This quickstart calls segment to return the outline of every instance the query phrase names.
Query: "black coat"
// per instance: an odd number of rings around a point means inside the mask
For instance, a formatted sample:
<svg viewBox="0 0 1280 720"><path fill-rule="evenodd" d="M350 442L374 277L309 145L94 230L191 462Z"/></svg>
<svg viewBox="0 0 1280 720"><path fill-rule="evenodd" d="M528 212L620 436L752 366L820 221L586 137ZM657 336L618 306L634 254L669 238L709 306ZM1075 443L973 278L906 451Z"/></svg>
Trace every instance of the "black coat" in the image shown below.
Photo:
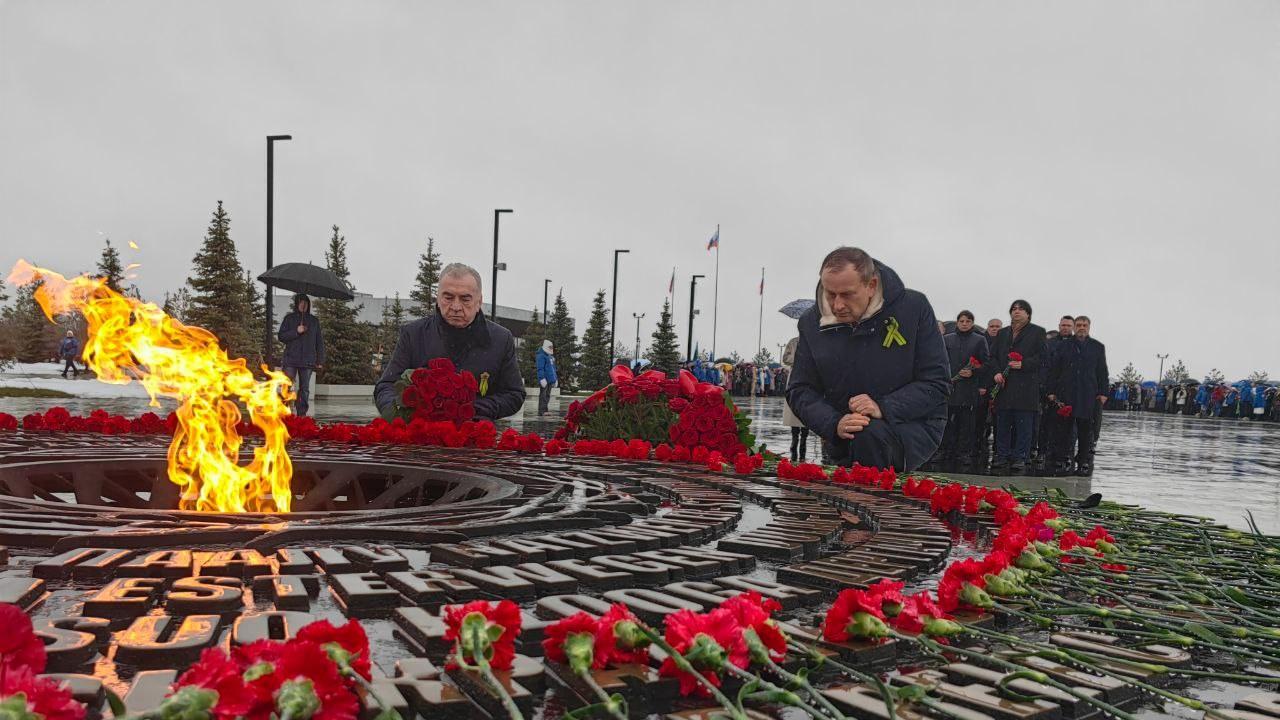
<svg viewBox="0 0 1280 720"><path fill-rule="evenodd" d="M454 329L437 313L425 318L411 322L402 327L396 346L374 390L375 403L384 418L396 398L394 385L405 369L425 367L430 359L448 357L460 371L471 371L479 381L484 373L488 374L488 392L474 401L476 416L494 420L516 414L522 407L527 394L517 364L514 340L509 330L478 313L471 325L462 330Z"/></svg>
<svg viewBox="0 0 1280 720"><path fill-rule="evenodd" d="M1068 340L1059 344L1050 369L1048 383L1049 393L1055 395L1057 400L1073 407L1072 416L1079 418L1093 418L1095 414L1097 396L1107 394L1108 384L1108 373L1104 345L1091 337L1082 341Z"/></svg>
<svg viewBox="0 0 1280 720"><path fill-rule="evenodd" d="M962 369L968 366L970 357L974 357L982 364L982 368L975 370L971 378L958 378L953 384L948 404L954 407L976 407L979 403L979 390L983 373L989 361L989 353L985 335L975 330L965 333L956 332L944 335L944 343L948 357L950 372L953 377Z"/></svg>
<svg viewBox="0 0 1280 720"><path fill-rule="evenodd" d="M999 373L1005 373L1005 384L996 397L995 406L997 411L1010 410L1037 411L1039 407L1041 376L1041 366L1045 359L1046 331L1041 327L1029 322L1015 338L1012 326L1001 329L997 335L991 351L991 360L986 369L986 388L994 387L994 376ZM1021 370L1004 371L1009 362L1008 355L1012 352L1019 352L1023 357Z"/></svg>
<svg viewBox="0 0 1280 720"><path fill-rule="evenodd" d="M806 312L798 321L799 341L786 400L797 416L828 443L837 461L849 456L848 442L836 437L837 421L847 413L849 398L867 393L880 407L883 417L870 422L887 424L902 442L905 453L903 470L912 471L930 457L939 446L946 422L946 400L951 388L946 353L932 308L924 294L907 289L893 270L876 261L885 303L875 315L856 324L842 323L820 326L820 303ZM896 319L907 344L884 346L891 317Z"/></svg>
<svg viewBox="0 0 1280 720"><path fill-rule="evenodd" d="M325 349L322 328L318 317L308 312L291 311L284 316L278 332L278 338L285 345L282 360L282 366L308 368L314 368L324 363ZM299 335L296 329L300 325L304 325L307 331Z"/></svg>

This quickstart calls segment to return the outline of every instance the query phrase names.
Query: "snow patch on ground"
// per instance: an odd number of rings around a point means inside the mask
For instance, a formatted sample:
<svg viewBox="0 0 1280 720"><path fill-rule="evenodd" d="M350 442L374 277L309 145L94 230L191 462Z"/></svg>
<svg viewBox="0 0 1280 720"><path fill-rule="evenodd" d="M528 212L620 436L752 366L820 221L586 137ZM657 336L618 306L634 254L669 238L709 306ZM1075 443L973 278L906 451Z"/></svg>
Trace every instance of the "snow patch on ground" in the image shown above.
<svg viewBox="0 0 1280 720"><path fill-rule="evenodd" d="M18 363L0 373L0 387L10 387L43 389L64 392L78 397L95 398L148 398L145 388L135 382L124 385L111 384L84 377L77 379L65 378L61 377L62 363Z"/></svg>

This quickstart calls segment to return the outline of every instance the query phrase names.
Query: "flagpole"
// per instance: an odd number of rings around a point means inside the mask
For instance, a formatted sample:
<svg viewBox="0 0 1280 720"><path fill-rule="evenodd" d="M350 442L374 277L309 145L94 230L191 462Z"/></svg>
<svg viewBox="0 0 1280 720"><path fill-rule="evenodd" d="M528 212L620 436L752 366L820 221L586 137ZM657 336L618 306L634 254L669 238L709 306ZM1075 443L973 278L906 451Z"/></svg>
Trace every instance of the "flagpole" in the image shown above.
<svg viewBox="0 0 1280 720"><path fill-rule="evenodd" d="M713 340L711 350L711 360L715 361L718 321L718 278L719 256L720 242L719 235L721 226L717 223L716 239L716 251L715 276L713 294Z"/></svg>
<svg viewBox="0 0 1280 720"><path fill-rule="evenodd" d="M765 268L762 266L762 273L760 289L760 304L758 326L758 336L757 343L758 349L763 349L762 340L762 329L763 307L763 289L765 273Z"/></svg>

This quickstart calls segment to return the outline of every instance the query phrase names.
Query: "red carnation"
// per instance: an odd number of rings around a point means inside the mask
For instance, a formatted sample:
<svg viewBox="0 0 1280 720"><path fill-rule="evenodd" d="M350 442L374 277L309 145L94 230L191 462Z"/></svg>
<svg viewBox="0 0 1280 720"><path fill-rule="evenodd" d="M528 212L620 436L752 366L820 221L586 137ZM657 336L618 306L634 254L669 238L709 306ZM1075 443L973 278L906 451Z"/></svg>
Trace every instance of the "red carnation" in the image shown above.
<svg viewBox="0 0 1280 720"><path fill-rule="evenodd" d="M495 669L510 669L515 653L514 646L515 638L521 633L521 617L519 608L513 601L503 599L495 604L482 600L473 601L461 606L450 606L446 608L444 620L446 625L445 640L455 641L455 654L460 653L463 659L469 662L475 662L471 648L460 646L461 634L463 623L470 616L477 615L482 616L487 627L501 627L502 631L496 640L490 640L486 634L481 646L482 652L487 656L490 664Z"/></svg>
<svg viewBox="0 0 1280 720"><path fill-rule="evenodd" d="M606 658L596 656L594 649L597 634L599 630L599 621L583 611L545 627L545 636L541 644L546 658L551 661L563 664L569 664L576 672L582 672L590 668L604 669Z"/></svg>
<svg viewBox="0 0 1280 720"><path fill-rule="evenodd" d="M306 625L298 632L297 639L316 643L322 647L334 643L350 656L349 662L352 669L367 680L371 678L371 669L369 643L363 627L356 620L351 620L340 626L334 626L329 620L320 620Z"/></svg>
<svg viewBox="0 0 1280 720"><path fill-rule="evenodd" d="M771 660L781 663L785 658L787 646L787 638L771 617L772 613L782 609L780 603L770 598L763 598L756 590L734 596L721 603L719 607L731 611L738 622L744 629L752 629L766 648Z"/></svg>
<svg viewBox="0 0 1280 720"><path fill-rule="evenodd" d="M7 604L0 604L0 628L5 629L0 635L0 675L12 671L29 670L34 674L43 673L46 665L46 654L43 641L34 634L32 622L25 612L15 605Z"/></svg>
<svg viewBox="0 0 1280 720"><path fill-rule="evenodd" d="M825 616L823 626L823 638L830 642L845 642L852 638L878 639L888 635L880 600L863 589L843 589Z"/></svg>
<svg viewBox="0 0 1280 720"><path fill-rule="evenodd" d="M1023 355L1016 351L1008 353L1008 358L1010 362L1021 362L1023 359Z"/></svg>
<svg viewBox="0 0 1280 720"><path fill-rule="evenodd" d="M719 672L727 661L740 668L746 668L750 662L741 627L732 611L718 608L704 614L696 614L686 608L667 616L665 640L713 685L718 687L721 683ZM707 694L706 689L693 677L677 668L673 660L666 658L658 670L662 677L679 677L681 695Z"/></svg>
<svg viewBox="0 0 1280 720"><path fill-rule="evenodd" d="M640 620L623 604L615 602L598 622L594 654L601 666L624 664L647 664L649 640L639 631Z"/></svg>
<svg viewBox="0 0 1280 720"><path fill-rule="evenodd" d="M28 669L23 669L0 673L0 698L4 698L8 702L13 702L15 695L21 694L26 698L25 711L46 720L83 720L86 714L85 706L74 700L69 690L54 681L38 676Z"/></svg>

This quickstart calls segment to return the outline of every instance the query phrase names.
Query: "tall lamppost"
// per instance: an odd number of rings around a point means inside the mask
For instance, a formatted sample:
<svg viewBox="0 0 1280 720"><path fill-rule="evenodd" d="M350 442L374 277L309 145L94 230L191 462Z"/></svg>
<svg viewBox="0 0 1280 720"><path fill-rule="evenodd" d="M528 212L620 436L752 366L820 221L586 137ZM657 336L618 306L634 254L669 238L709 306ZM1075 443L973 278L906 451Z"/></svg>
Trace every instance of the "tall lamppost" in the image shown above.
<svg viewBox="0 0 1280 720"><path fill-rule="evenodd" d="M494 237L492 278L491 287L491 306L490 319L497 323L496 310L496 289L499 270L506 270L505 263L499 263L498 259L499 239L499 219L501 213L513 213L512 209L494 209Z"/></svg>
<svg viewBox="0 0 1280 720"><path fill-rule="evenodd" d="M696 313L694 305L697 280L706 276L694 274L691 279L690 301L688 325L687 354L687 360L692 361L692 334L694 318Z"/></svg>
<svg viewBox="0 0 1280 720"><path fill-rule="evenodd" d="M549 285L551 281L550 279L544 279L544 292L543 315L543 319L544 327L547 323L549 318L550 312L548 304L549 300Z"/></svg>
<svg viewBox="0 0 1280 720"><path fill-rule="evenodd" d="M614 365L615 357L616 306L618 266L619 255L625 253L629 253L629 249L615 249L614 252L612 297L611 308L610 345L610 367Z"/></svg>
<svg viewBox="0 0 1280 720"><path fill-rule="evenodd" d="M273 209L274 193L273 189L274 179L274 142L292 140L292 135L272 135L266 136L267 146L267 179L266 202L266 271L272 270L273 266ZM271 357L272 342L274 321L273 312L273 286L267 281L265 289L265 303L266 319L264 331L264 348L263 362L269 366L273 365Z"/></svg>
<svg viewBox="0 0 1280 720"><path fill-rule="evenodd" d="M1163 383L1163 366L1165 359L1170 356L1167 352L1166 354L1156 354L1160 361L1160 368L1157 381L1159 383Z"/></svg>
<svg viewBox="0 0 1280 720"><path fill-rule="evenodd" d="M639 340L640 336L640 320L645 317L645 313L640 313L638 314L633 312L633 317L636 321L635 348L633 354L634 355L633 360L637 362L640 358Z"/></svg>

